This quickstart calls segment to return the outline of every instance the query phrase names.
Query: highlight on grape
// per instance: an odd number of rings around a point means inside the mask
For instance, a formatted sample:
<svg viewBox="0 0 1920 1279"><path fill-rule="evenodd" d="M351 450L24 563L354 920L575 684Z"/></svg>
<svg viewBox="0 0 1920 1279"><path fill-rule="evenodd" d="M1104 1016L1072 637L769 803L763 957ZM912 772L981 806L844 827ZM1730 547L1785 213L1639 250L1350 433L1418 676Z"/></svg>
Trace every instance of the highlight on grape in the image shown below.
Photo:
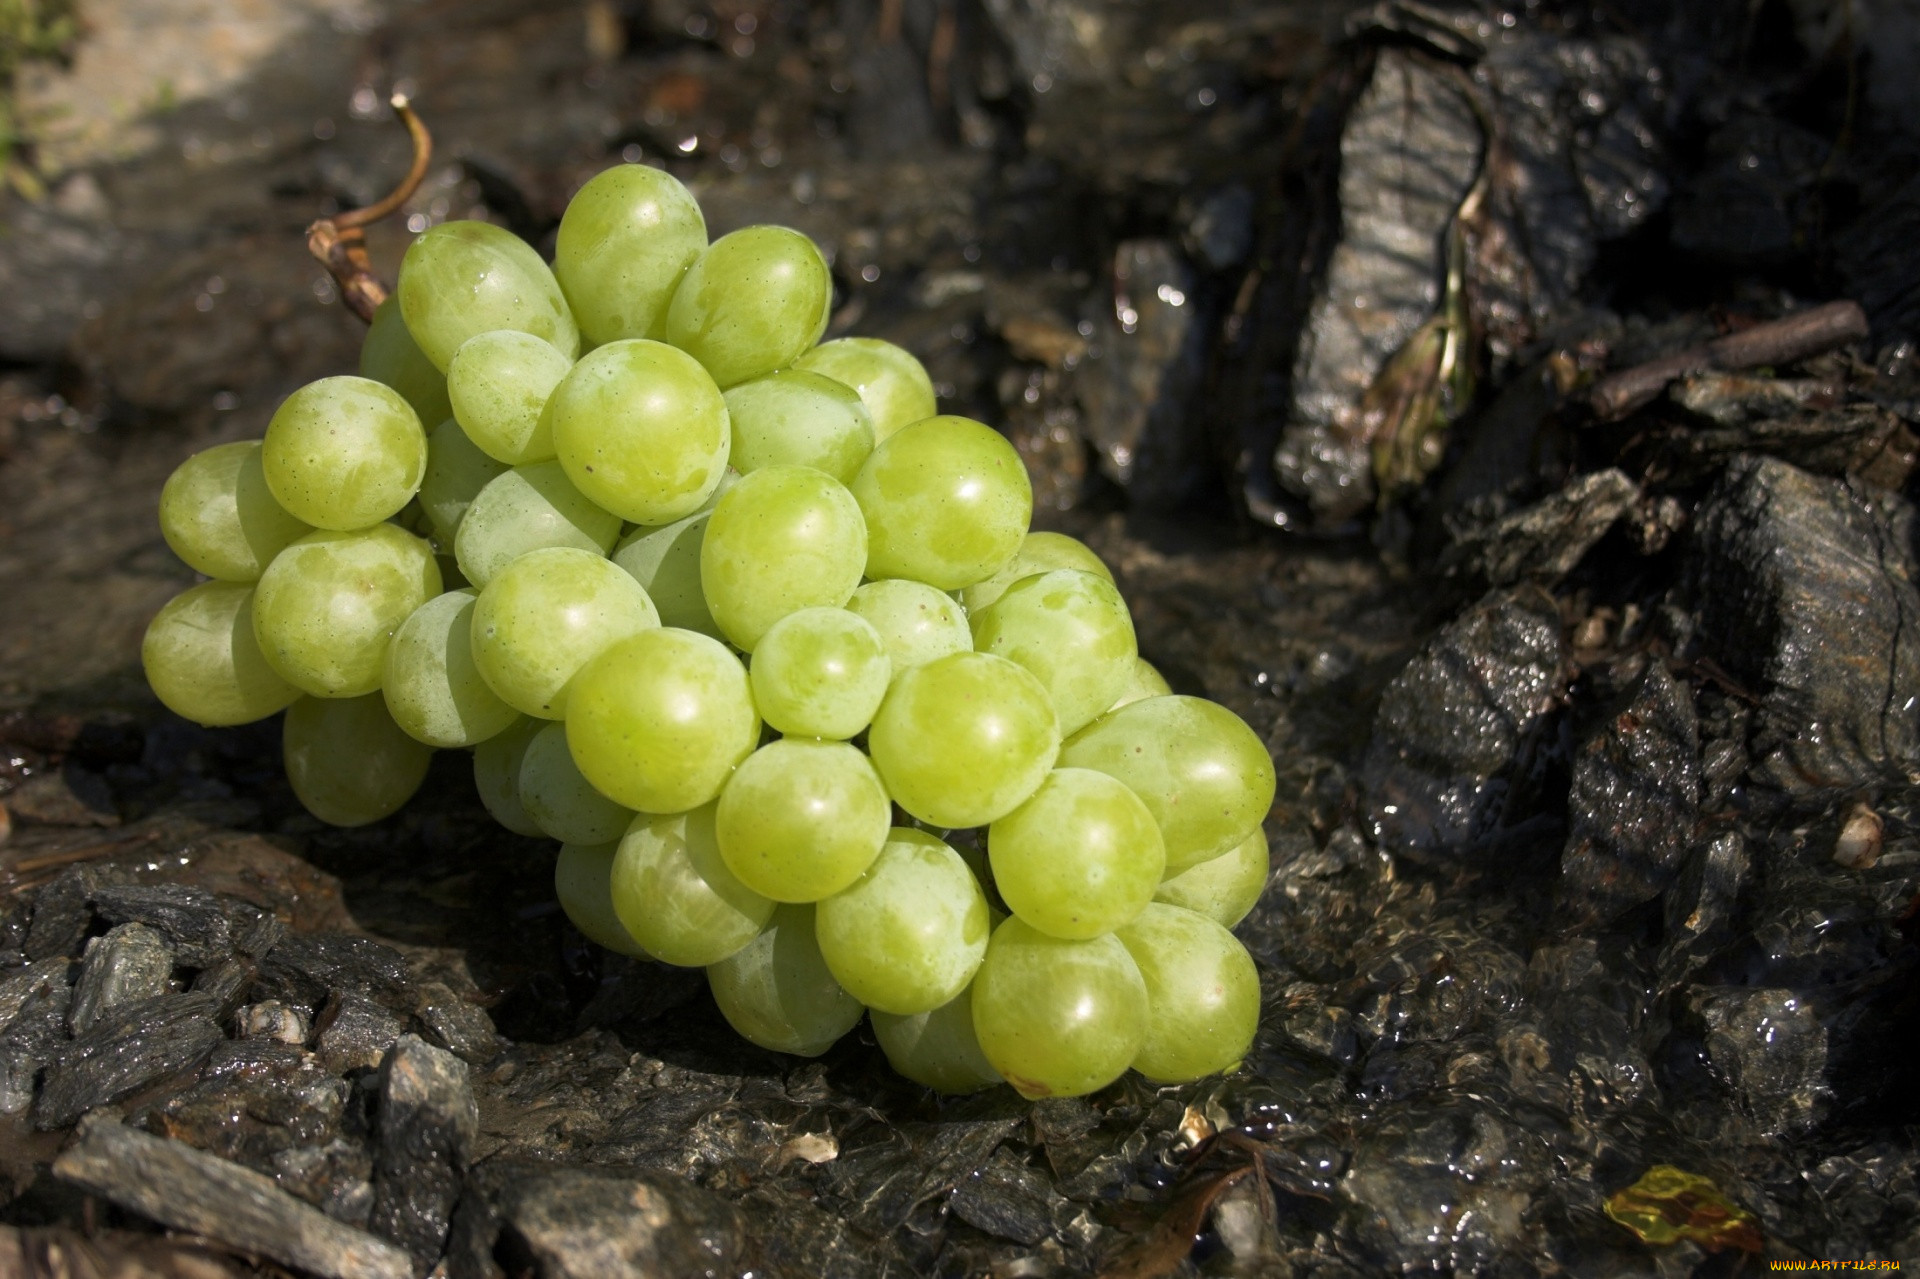
<svg viewBox="0 0 1920 1279"><path fill-rule="evenodd" d="M296 795L322 821L349 827L392 815L421 785L433 750L470 750L481 802L510 831L557 840L556 896L584 936L622 954L706 970L717 1006L744 1038L784 1053L820 1054L865 1018L898 1073L945 1093L1009 1084L1028 1097L1090 1093L1133 1069L1154 1082L1188 1081L1236 1066L1252 1043L1261 999L1255 964L1229 930L1253 907L1269 872L1262 822L1275 792L1273 764L1255 733L1222 706L1177 694L1139 654L1129 611L1106 564L1074 538L1030 530L1033 492L1017 451L989 425L939 413L929 375L907 350L867 337L822 342L833 293L826 260L809 238L785 227L753 226L710 241L694 196L666 172L629 163L588 181L564 212L552 265L508 231L480 222L446 222L417 236L366 337L358 376L324 377L287 397L260 440L218 445L183 462L164 488L159 516L168 545L206 579L160 609L142 645L148 681L168 708L203 725L238 725L285 711L283 760Z"/></svg>

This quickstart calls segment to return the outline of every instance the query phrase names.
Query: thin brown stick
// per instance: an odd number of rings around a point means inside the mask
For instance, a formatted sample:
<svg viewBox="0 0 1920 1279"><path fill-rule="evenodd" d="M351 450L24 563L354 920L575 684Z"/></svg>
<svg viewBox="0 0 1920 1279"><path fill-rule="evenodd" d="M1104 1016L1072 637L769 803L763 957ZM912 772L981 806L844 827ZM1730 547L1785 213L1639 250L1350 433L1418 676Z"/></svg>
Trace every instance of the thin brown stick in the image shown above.
<svg viewBox="0 0 1920 1279"><path fill-rule="evenodd" d="M431 135L404 95L395 93L390 103L409 132L414 155L407 175L387 196L371 205L318 220L309 227L306 237L311 254L325 265L339 287L343 303L361 319L370 323L377 307L388 297L390 289L374 272L365 247L364 228L398 210L415 193L425 176L433 155Z"/></svg>

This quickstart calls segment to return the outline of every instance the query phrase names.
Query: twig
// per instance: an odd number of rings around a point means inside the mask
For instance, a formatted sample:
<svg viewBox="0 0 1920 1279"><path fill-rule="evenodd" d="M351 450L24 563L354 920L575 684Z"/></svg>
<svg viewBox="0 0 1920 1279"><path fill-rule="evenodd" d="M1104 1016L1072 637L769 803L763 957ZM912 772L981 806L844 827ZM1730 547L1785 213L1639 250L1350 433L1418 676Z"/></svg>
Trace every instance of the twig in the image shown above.
<svg viewBox="0 0 1920 1279"><path fill-rule="evenodd" d="M413 159L409 171L392 192L372 205L318 220L309 227L307 237L310 253L325 265L336 282L345 305L363 320L370 323L378 306L389 296L389 288L373 271L365 246L364 228L398 210L418 188L427 171L432 155L432 138L404 95L395 93L390 103L408 130L413 145Z"/></svg>
<svg viewBox="0 0 1920 1279"><path fill-rule="evenodd" d="M1710 370L1733 370L1793 362L1869 336L1870 330L1863 309L1851 300L1830 303L1772 321L1607 376L1594 387L1588 399L1595 414L1602 421L1615 420L1655 399L1674 380Z"/></svg>

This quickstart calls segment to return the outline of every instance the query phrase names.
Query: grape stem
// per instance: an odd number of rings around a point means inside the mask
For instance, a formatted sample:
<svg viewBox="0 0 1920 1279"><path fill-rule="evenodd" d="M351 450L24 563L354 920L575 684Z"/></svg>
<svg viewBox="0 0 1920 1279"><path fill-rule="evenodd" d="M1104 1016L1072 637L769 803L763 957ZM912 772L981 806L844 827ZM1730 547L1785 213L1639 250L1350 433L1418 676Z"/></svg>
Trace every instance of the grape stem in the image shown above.
<svg viewBox="0 0 1920 1279"><path fill-rule="evenodd" d="M307 229L307 245L313 256L326 266L335 281L346 306L363 321L370 323L378 306L388 297L390 290L374 271L365 247L364 228L396 211L413 195L424 178L432 157L432 137L404 94L395 93L390 103L409 133L414 154L408 173L388 195L371 205L319 219Z"/></svg>

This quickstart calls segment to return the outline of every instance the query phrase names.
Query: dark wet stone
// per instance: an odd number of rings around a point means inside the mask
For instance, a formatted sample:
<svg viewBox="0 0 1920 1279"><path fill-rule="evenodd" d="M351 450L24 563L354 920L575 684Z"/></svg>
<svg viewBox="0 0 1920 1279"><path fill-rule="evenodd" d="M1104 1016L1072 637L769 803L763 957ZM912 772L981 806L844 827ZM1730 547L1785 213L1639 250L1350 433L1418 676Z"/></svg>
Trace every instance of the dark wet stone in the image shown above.
<svg viewBox="0 0 1920 1279"><path fill-rule="evenodd" d="M271 1173L283 1188L323 1210L329 1217L364 1228L370 1215L373 1197L371 1181L372 1161L370 1150L362 1142L336 1138L322 1145L292 1145L273 1155Z"/></svg>
<svg viewBox="0 0 1920 1279"><path fill-rule="evenodd" d="M465 1063L452 1054L406 1034L389 1051L380 1068L370 1228L429 1264L441 1255L477 1132L478 1112Z"/></svg>
<svg viewBox="0 0 1920 1279"><path fill-rule="evenodd" d="M102 1015L119 1006L169 993L169 980L174 964L174 951L161 933L140 923L124 923L87 943L68 1018L74 1034L82 1034Z"/></svg>
<svg viewBox="0 0 1920 1279"><path fill-rule="evenodd" d="M121 820L109 785L99 774L71 765L59 769L41 773L27 779L6 795L6 806L13 818L21 822L55 826L84 827L110 827L119 825Z"/></svg>
<svg viewBox="0 0 1920 1279"><path fill-rule="evenodd" d="M855 1224L873 1234L887 1234L905 1222L921 1204L944 1195L982 1166L1021 1122L1021 1115L1009 1113L976 1120L951 1119L939 1124L902 1124L886 1140L845 1152L823 1170L825 1182Z"/></svg>
<svg viewBox="0 0 1920 1279"><path fill-rule="evenodd" d="M481 1065L493 1059L501 1049L501 1040L491 1018L484 1008L462 997L441 981L421 984L419 994L422 1001L415 1015L430 1041L450 1051L471 1064Z"/></svg>
<svg viewBox="0 0 1920 1279"><path fill-rule="evenodd" d="M1558 608L1551 598L1533 587L1490 594L1434 636L1388 686L1381 701L1361 774L1374 836L1389 852L1419 855L1457 851L1486 837L1503 821L1514 780L1508 775L1540 729L1561 690L1566 654Z"/></svg>
<svg viewBox="0 0 1920 1279"><path fill-rule="evenodd" d="M175 1141L147 1135L114 1121L89 1124L78 1143L64 1151L54 1164L54 1175L150 1219L331 1279L411 1279L413 1268L405 1253L363 1231L344 1225L281 1189L271 1178Z"/></svg>
<svg viewBox="0 0 1920 1279"><path fill-rule="evenodd" d="M215 1000L218 1008L217 1019L223 1022L244 1003L257 977L257 965L250 959L237 955L226 958L196 974L190 988L194 993L206 995Z"/></svg>
<svg viewBox="0 0 1920 1279"><path fill-rule="evenodd" d="M1828 383L1805 380L1790 382L1723 374L1679 384L1672 393L1676 400L1707 420L1649 425L1626 450L1622 460L1635 468L1656 472L1671 484L1690 485L1708 481L1722 465L1743 454L1768 454L1815 474L1855 478L1880 489L1899 490L1913 470L1920 441L1907 421L1891 410L1869 403L1839 403L1812 408L1790 404L1790 397L1804 393L1811 400L1832 390Z"/></svg>
<svg viewBox="0 0 1920 1279"><path fill-rule="evenodd" d="M295 1045L259 1038L221 1043L215 1048L193 1085L152 1108L135 1113L128 1122L271 1175L278 1175L280 1157L290 1149L323 1146L339 1138L349 1103L352 1086L331 1074L319 1060Z"/></svg>
<svg viewBox="0 0 1920 1279"><path fill-rule="evenodd" d="M1478 587L1505 587L1528 581L1550 587L1571 572L1593 546L1640 501L1640 488L1619 469L1610 468L1580 477L1555 494L1497 520L1460 532L1442 560L1443 572Z"/></svg>
<svg viewBox="0 0 1920 1279"><path fill-rule="evenodd" d="M27 957L32 960L75 955L94 918L89 902L94 886L94 878L85 867L75 866L69 868L39 890L33 898L33 915L24 947Z"/></svg>
<svg viewBox="0 0 1920 1279"><path fill-rule="evenodd" d="M1733 830L1720 833L1689 857L1666 900L1666 930L1657 961L1663 985L1671 989L1686 981L1733 942L1740 897L1751 877L1752 861L1746 839Z"/></svg>
<svg viewBox="0 0 1920 1279"><path fill-rule="evenodd" d="M332 993L357 993L397 1009L410 1006L411 978L403 958L396 951L370 939L336 933L287 936L263 956L257 994L317 1010Z"/></svg>
<svg viewBox="0 0 1920 1279"><path fill-rule="evenodd" d="M1920 721L1910 712L1920 699L1920 594L1914 584L1912 509L1903 501L1804 472L1775 458L1745 457L1732 464L1695 514L1685 578L1697 613L1701 646L1761 699L1749 745L1756 777L1792 793L1904 780L1920 773Z"/></svg>
<svg viewBox="0 0 1920 1279"><path fill-rule="evenodd" d="M12 1115L25 1111L32 1102L37 1078L42 1068L58 1056L67 1041L66 1024L72 991L69 981L69 961L60 956L31 965L25 972L14 975L0 991L10 1006L0 1006L5 1021L0 1021L0 1114Z"/></svg>
<svg viewBox="0 0 1920 1279"><path fill-rule="evenodd" d="M351 991L332 996L314 1024L316 1050L332 1069L341 1073L378 1066L405 1030L404 1021L373 1000Z"/></svg>
<svg viewBox="0 0 1920 1279"><path fill-rule="evenodd" d="M228 913L218 895L205 889L179 884L127 884L101 887L92 895L95 911L115 924L136 921L150 926L164 934L174 948L179 964L192 968L205 967L227 957L232 949L231 926Z"/></svg>
<svg viewBox="0 0 1920 1279"><path fill-rule="evenodd" d="M1599 922L1659 895L1672 883L1695 836L1702 792L1699 733L1690 690L1657 660L1650 661L1639 681L1576 750L1569 801L1569 833L1561 857L1560 893L1583 923Z"/></svg>
<svg viewBox="0 0 1920 1279"><path fill-rule="evenodd" d="M30 996L48 982L57 979L62 986L68 985L70 980L69 968L72 962L62 955L11 968L0 980L0 1032L4 1031L21 1010Z"/></svg>
<svg viewBox="0 0 1920 1279"><path fill-rule="evenodd" d="M1824 1111L1830 1091L1827 1084L1828 1032L1804 996L1783 988L1701 988L1690 993L1690 1007L1705 1025L1706 1056L1712 1072L1732 1093L1760 1130L1773 1136L1794 1133L1810 1128Z"/></svg>
<svg viewBox="0 0 1920 1279"><path fill-rule="evenodd" d="M1036 1245L1053 1234L1055 1206L1065 1202L1053 1189L1045 1176L1003 1148L986 1164L957 1184L948 1204L954 1216L991 1235L1029 1245Z"/></svg>
<svg viewBox="0 0 1920 1279"><path fill-rule="evenodd" d="M214 1018L216 1002L203 994L169 994L119 1006L98 1017L87 1030L66 1046L49 1066L32 1114L35 1126L43 1130L68 1126L89 1110L122 1099L200 1064L222 1037Z"/></svg>

